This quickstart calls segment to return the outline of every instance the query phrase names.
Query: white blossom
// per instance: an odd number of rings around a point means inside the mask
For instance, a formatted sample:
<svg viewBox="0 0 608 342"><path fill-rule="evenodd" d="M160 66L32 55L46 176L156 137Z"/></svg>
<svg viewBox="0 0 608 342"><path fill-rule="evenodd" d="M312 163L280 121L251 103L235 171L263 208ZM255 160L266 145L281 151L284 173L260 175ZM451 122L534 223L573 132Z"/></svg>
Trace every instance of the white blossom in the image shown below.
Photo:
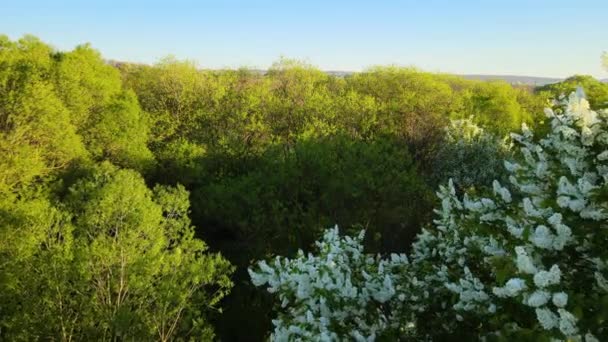
<svg viewBox="0 0 608 342"><path fill-rule="evenodd" d="M550 330L558 326L560 321L557 315L550 310L546 308L537 308L535 312L538 320L542 327L547 330Z"/></svg>
<svg viewBox="0 0 608 342"><path fill-rule="evenodd" d="M585 342L600 342L594 335L588 332L585 336Z"/></svg>
<svg viewBox="0 0 608 342"><path fill-rule="evenodd" d="M516 246L515 251L517 256L516 261L517 259L517 267L519 271L525 273L530 274L534 274L538 271L532 260L528 255L523 246Z"/></svg>
<svg viewBox="0 0 608 342"><path fill-rule="evenodd" d="M565 336L572 336L577 334L578 330L576 324L577 319L569 312L562 308L561 307L558 311L560 317L559 324L559 328Z"/></svg>
<svg viewBox="0 0 608 342"><path fill-rule="evenodd" d="M529 239L534 245L540 248L547 249L552 248L555 237L547 227L543 225L538 225L534 231L531 235Z"/></svg>
<svg viewBox="0 0 608 342"><path fill-rule="evenodd" d="M543 290L536 290L528 297L527 301L527 305L531 306L532 307L539 307L544 305L548 302L552 295L548 292Z"/></svg>
<svg viewBox="0 0 608 342"><path fill-rule="evenodd" d="M535 274L533 278L535 285L541 288L544 288L550 285L554 285L560 282L561 275L561 271L557 265L553 265L549 271L542 270Z"/></svg>
<svg viewBox="0 0 608 342"><path fill-rule="evenodd" d="M562 308L566 306L568 301L568 295L564 292L553 293L552 301L554 305L560 308Z"/></svg>
<svg viewBox="0 0 608 342"><path fill-rule="evenodd" d="M493 293L499 297L514 297L521 293L521 292L527 288L525 280L518 278L512 278L507 281L504 287L494 287Z"/></svg>

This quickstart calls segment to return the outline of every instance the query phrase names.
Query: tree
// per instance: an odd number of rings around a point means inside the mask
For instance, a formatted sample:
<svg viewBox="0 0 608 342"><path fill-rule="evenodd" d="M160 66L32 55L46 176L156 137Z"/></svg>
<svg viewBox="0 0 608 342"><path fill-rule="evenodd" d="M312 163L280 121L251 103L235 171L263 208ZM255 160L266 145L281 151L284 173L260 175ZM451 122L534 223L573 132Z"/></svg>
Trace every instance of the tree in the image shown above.
<svg viewBox="0 0 608 342"><path fill-rule="evenodd" d="M492 193L485 197L465 195L459 198L451 181L438 192L441 205L434 227L422 230L412 248L409 263L404 256L394 255L385 259L362 254L358 239L336 237L337 230L326 232L319 257L301 253L294 259L277 258L271 265L261 261L249 272L255 286L264 285L282 301L278 318L274 321L276 337L312 337L318 339L340 339L373 340L379 336L410 338L418 340L443 340L447 338L507 340L577 340L592 342L607 339L606 321L608 317L608 232L605 228L608 217L607 193L608 185L608 112L593 112L584 98L574 92L560 111L547 110L549 131L538 139L524 126L521 134L512 135L520 148L519 160L504 163L510 174L510 188L494 180ZM326 303L333 305L331 310L325 309Z"/></svg>
<svg viewBox="0 0 608 342"><path fill-rule="evenodd" d="M65 166L75 159L86 155L82 142L70 120L70 113L57 96L53 84L45 77L52 72L53 63L51 57L52 52L50 48L34 37L27 36L16 42L12 42L5 37L0 39L0 130L5 146L11 146L15 151L26 150L33 152L29 158L31 162L40 165L38 175Z"/></svg>
<svg viewBox="0 0 608 342"><path fill-rule="evenodd" d="M148 119L139 107L134 92L121 92L109 99L104 106L100 107L98 112L90 116L84 129L84 138L88 149L97 160L107 160L117 165L143 171L150 169L154 161L154 157L147 146L149 130Z"/></svg>
<svg viewBox="0 0 608 342"><path fill-rule="evenodd" d="M106 340L115 338L145 340L156 339L167 341L179 336L183 338L209 339L214 334L205 317L228 292L232 284L229 277L233 267L218 254L208 253L206 245L196 238L188 217L188 194L183 187L172 188L158 187L152 193L145 185L142 178L134 171L118 169L105 163L72 186L65 201L60 206L65 210L49 209L28 210L34 213L43 213L41 223L37 224L12 220L13 225L2 224L4 234L20 230L19 245L3 245L2 284L9 290L2 301L9 304L0 321L4 338L13 339Z"/></svg>
<svg viewBox="0 0 608 342"><path fill-rule="evenodd" d="M468 324L481 324L473 334L478 337L496 335L511 339L584 338L588 342L606 339L605 321L608 290L605 279L607 254L603 246L608 240L608 235L602 227L607 219L605 197L606 182L605 152L608 113L590 111L588 101L573 93L562 111L547 110L550 128L546 136L536 139L529 129L513 136L521 148L520 160L506 163L512 185L509 189L494 181L494 195L483 198L466 197L458 199L451 184L440 191L441 206L436 230L423 232L414 248L413 263L421 263L422 269L430 267L427 272L436 272L437 276L428 276L427 289L436 291L432 298L443 298L443 305L452 305L453 313L434 315L437 320L447 320L450 315L462 319L462 324L456 322L450 329L465 331ZM450 302L448 292L457 295L457 300ZM450 273L438 273L441 268L449 269Z"/></svg>
<svg viewBox="0 0 608 342"><path fill-rule="evenodd" d="M604 83L589 75L574 75L559 83L551 84L538 88L538 91L546 91L550 93L553 98L560 98L567 94L569 94L574 91L579 87L581 87L589 98L589 102L592 109L596 109L608 108L608 84Z"/></svg>
<svg viewBox="0 0 608 342"><path fill-rule="evenodd" d="M518 129L523 122L529 124L533 122L531 114L525 111L518 100L519 92L504 81L492 81L488 82L480 82L463 93L464 107L455 114L458 119L465 119L472 117L475 123L486 129L491 133L501 137L507 136L509 132Z"/></svg>
<svg viewBox="0 0 608 342"><path fill-rule="evenodd" d="M202 124L201 116L207 115L210 107L214 102L217 91L216 84L213 80L213 75L199 70L193 62L177 60L173 57L166 57L154 66L130 66L126 75L126 85L135 91L143 110L149 114L152 122L151 139L155 146L180 136L190 138L199 134L198 130L207 128Z"/></svg>
<svg viewBox="0 0 608 342"><path fill-rule="evenodd" d="M223 306L229 310L214 322L223 339L261 339L270 324L268 298L258 294L244 281L250 260L274 253L295 254L298 248L308 251L323 228L339 221L347 233L366 227L365 248L382 253L406 250L421 226L429 224L432 216L429 184L451 177L482 194L490 190L477 184L498 174L496 164L502 152L497 139L487 137L501 134L525 121L542 122L531 114L544 97L501 83L474 82L456 76L427 73L412 68L380 67L345 76L328 74L306 63L281 58L265 73L254 70L204 70L191 62L167 58L152 66L107 61L87 43L69 51L58 51L30 35L14 41L0 35L0 305L0 340L89 340L210 339L210 316L229 287L230 266L217 254L209 253L194 232L240 267L234 278L239 288ZM388 303L368 302L373 322L402 307L425 308L426 303L393 299ZM474 114L471 122L490 134L467 135L468 124L452 128L457 138L444 137L450 119L465 119ZM422 313L412 334L435 312L444 312L449 322L451 311L435 305ZM393 324L376 331L396 340L400 330ZM360 258L348 265L368 272L376 271L376 265L359 265ZM345 320L342 329L354 330L355 320ZM321 249L317 261L334 256ZM436 295L447 300L456 294L448 292ZM365 283L357 274L350 282ZM424 331L444 331L440 325ZM246 320L243 330L232 328ZM415 286L407 290L413 293L421 289ZM342 244L336 236L331 245ZM401 322L413 323L411 316Z"/></svg>
<svg viewBox="0 0 608 342"><path fill-rule="evenodd" d="M53 72L53 79L57 93L71 113L72 122L80 129L86 124L90 116L100 111L111 99L122 91L122 81L118 71L103 60L100 53L92 48L89 44L77 46L74 50L67 52L58 52L53 54L54 63Z"/></svg>
<svg viewBox="0 0 608 342"><path fill-rule="evenodd" d="M286 155L281 145L259 157L237 159L229 158L212 161L210 155L207 169L209 173L193 195L194 201L201 201L194 215L203 222L215 223L209 231L224 235L237 236L241 242L238 252L240 258L244 257L246 251L258 256L273 251L294 252L311 244L325 226L334 222L341 222L347 229L360 224L369 228L370 241L376 248L394 250L400 247L400 240L412 239L421 223L429 222L430 192L417 171L416 165L405 144L387 137L370 142L358 141L341 135L324 138L298 141Z"/></svg>
<svg viewBox="0 0 608 342"><path fill-rule="evenodd" d="M267 104L263 108L266 112L264 123L270 130L274 141L283 145L285 151L293 148L297 141L301 139L318 137L326 135L332 131L331 122L331 117L333 113L331 109L331 98L327 86L330 76L311 65L300 61L283 58L272 65L267 74L271 95Z"/></svg>
<svg viewBox="0 0 608 342"><path fill-rule="evenodd" d="M447 122L448 115L458 108L459 102L449 84L429 73L425 73L411 68L383 67L375 67L347 79L348 87L363 95L370 96L376 100L377 111L375 120L379 133L395 135L406 140L414 157L425 169L429 169L433 153L440 143L443 135L442 128Z"/></svg>

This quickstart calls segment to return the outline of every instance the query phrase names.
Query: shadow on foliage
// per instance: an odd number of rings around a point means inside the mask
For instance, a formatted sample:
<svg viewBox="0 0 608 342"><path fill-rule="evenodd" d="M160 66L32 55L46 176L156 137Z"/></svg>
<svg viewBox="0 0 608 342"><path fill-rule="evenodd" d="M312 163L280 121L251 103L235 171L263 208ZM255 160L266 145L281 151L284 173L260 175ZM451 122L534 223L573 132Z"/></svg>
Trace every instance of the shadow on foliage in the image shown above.
<svg viewBox="0 0 608 342"><path fill-rule="evenodd" d="M214 249L218 250L237 266L236 285L225 304L226 311L218 318L218 333L225 340L260 340L270 329L271 304L266 296L253 288L250 284L246 269L253 261L275 255L294 255L298 249L309 250L324 229L337 224L346 232L367 229L366 243L369 250L375 252L403 251L409 245L421 226L429 222L433 198L430 190L418 172L417 166L403 140L388 136L369 141L356 140L343 136L332 136L327 138L300 141L288 148L283 145L274 146L258 154L235 155L216 151L204 153L184 140L162 159L151 183L183 183L191 192L192 218L200 236Z"/></svg>

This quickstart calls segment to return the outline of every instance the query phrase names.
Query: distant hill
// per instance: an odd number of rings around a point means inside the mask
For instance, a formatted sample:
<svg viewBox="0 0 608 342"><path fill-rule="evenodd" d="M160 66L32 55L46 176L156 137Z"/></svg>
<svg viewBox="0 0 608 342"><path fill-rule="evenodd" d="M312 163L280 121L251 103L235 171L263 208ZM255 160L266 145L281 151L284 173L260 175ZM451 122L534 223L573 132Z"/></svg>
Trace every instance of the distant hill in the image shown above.
<svg viewBox="0 0 608 342"><path fill-rule="evenodd" d="M507 75L476 75L471 74L467 75L457 75L466 79L487 81L492 80L501 80L514 85L542 86L543 85L560 82L564 79L560 78L542 77L529 76ZM334 76L341 77L345 77L353 74L355 72L341 71L326 71L327 74Z"/></svg>
<svg viewBox="0 0 608 342"><path fill-rule="evenodd" d="M541 86L559 82L565 79L561 78L529 76L509 75L495 75L473 74L466 74L464 75L456 75L471 80L479 80L483 81L500 80L504 81L513 85L536 86ZM337 77L347 77L357 72L349 71L344 71L330 70L325 72L329 75ZM106 62L114 66L120 66L123 64L129 64L124 62L112 60L107 60ZM266 70L260 69L252 70L265 75ZM608 78L600 79L601 82L608 83Z"/></svg>
<svg viewBox="0 0 608 342"><path fill-rule="evenodd" d="M530 76L505 75L460 75L466 79L487 81L490 80L501 80L513 84L527 85L542 86L547 84L556 83L564 80L561 78L540 77Z"/></svg>

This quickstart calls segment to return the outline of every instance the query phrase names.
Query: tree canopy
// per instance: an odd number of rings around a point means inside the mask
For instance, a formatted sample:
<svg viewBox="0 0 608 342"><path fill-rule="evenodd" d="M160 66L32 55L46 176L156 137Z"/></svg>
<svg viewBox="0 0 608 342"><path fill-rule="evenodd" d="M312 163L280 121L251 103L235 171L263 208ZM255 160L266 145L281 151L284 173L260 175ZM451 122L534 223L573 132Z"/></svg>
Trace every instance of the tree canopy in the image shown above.
<svg viewBox="0 0 608 342"><path fill-rule="evenodd" d="M302 61L281 58L267 70L207 70L193 62L167 57L152 65L109 61L87 43L68 51L60 51L30 35L14 40L0 35L0 340L210 340L215 334L222 340L263 340L271 330L272 299L254 288L246 271L252 261L278 254L294 257L299 249L308 252L325 228L338 223L347 234L367 230L357 243L380 255L407 252L423 227L430 226L438 200L432 194L436 187L453 177L458 193L484 194L491 191L493 178L508 179L508 174L498 168L501 158L513 155L507 135L525 124L541 133L549 128L541 110L549 100L582 85L594 110L608 101L606 86L591 77L575 76L560 83L537 89L514 86L502 81L483 82L411 68L379 66L344 76L333 75ZM342 241L335 235L331 243Z"/></svg>

